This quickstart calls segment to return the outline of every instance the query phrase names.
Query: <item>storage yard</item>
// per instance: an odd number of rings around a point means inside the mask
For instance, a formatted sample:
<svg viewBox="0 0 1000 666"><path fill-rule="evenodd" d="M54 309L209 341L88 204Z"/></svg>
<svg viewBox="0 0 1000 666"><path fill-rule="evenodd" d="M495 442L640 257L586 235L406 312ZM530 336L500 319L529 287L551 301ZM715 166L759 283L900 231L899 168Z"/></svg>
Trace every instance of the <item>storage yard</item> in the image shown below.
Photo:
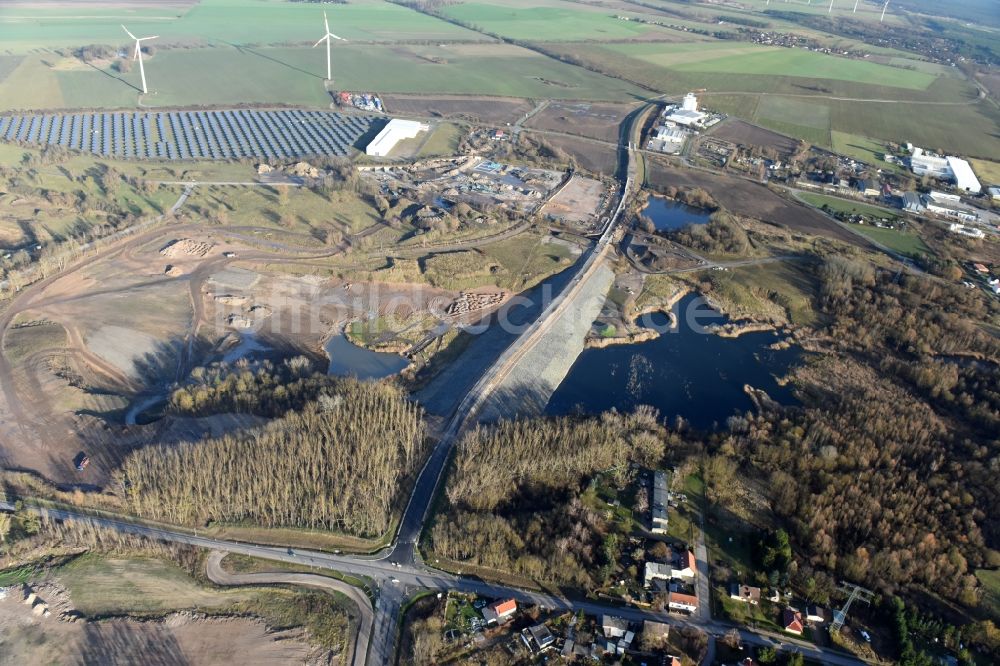
<svg viewBox="0 0 1000 666"><path fill-rule="evenodd" d="M256 111L239 109L216 111L136 113L126 112L20 115L0 117L0 136L5 140L45 146L54 146L94 153L102 156L128 159L209 160L250 158L261 159L278 159L319 155L347 156L354 144L371 129L374 117L305 110Z"/></svg>
<svg viewBox="0 0 1000 666"><path fill-rule="evenodd" d="M409 198L417 200L436 200L447 205L464 202L480 207L488 204L521 211L532 211L544 202L545 196L560 184L564 176L562 172L506 165L473 157L467 158L437 160L396 167L383 167L364 170L363 176L378 182L383 194L394 196L404 194Z"/></svg>

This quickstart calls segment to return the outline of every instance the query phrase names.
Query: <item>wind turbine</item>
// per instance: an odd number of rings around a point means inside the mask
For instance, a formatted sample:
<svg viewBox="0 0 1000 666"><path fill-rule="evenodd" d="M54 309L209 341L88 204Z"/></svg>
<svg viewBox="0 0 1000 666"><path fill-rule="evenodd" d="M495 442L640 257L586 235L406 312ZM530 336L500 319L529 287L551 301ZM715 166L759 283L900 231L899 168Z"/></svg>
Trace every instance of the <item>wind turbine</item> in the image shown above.
<svg viewBox="0 0 1000 666"><path fill-rule="evenodd" d="M883 8L880 20L880 23L884 21L885 14L889 4L889 0L886 0L886 2Z"/></svg>
<svg viewBox="0 0 1000 666"><path fill-rule="evenodd" d="M153 36L142 38L138 38L134 35L123 25L121 26L123 29L135 42L135 52L133 60L138 60L139 64L142 86L142 91L145 95L148 91L144 71L141 47L141 42L158 38L158 36Z"/></svg>
<svg viewBox="0 0 1000 666"><path fill-rule="evenodd" d="M855 3L853 11L853 13L856 13L858 6L860 0L856 0Z"/></svg>
<svg viewBox="0 0 1000 666"><path fill-rule="evenodd" d="M834 0L831 0L828 11L828 13L832 13L833 6L834 2Z"/></svg>
<svg viewBox="0 0 1000 666"><path fill-rule="evenodd" d="M324 37L315 43L313 47L314 48L325 41L326 43L327 65L327 79L328 81L332 80L331 53L331 38L343 41L347 41L330 32L326 11L323 12L324 17L325 33Z"/></svg>

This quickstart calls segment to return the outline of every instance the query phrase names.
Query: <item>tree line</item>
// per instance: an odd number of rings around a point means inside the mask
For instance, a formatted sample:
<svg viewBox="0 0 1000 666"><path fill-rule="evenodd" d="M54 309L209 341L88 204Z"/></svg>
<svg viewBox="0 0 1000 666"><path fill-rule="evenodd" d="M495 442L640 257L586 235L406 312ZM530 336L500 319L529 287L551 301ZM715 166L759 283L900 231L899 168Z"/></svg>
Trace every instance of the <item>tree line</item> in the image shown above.
<svg viewBox="0 0 1000 666"><path fill-rule="evenodd" d="M298 411L291 411L264 426L203 441L145 448L131 453L116 473L117 489L129 511L142 517L187 525L203 525L211 522L246 523L268 527L295 527L336 530L363 536L377 536L389 529L391 508L401 482L421 462L425 449L424 424L421 410L395 385L343 380Z"/></svg>

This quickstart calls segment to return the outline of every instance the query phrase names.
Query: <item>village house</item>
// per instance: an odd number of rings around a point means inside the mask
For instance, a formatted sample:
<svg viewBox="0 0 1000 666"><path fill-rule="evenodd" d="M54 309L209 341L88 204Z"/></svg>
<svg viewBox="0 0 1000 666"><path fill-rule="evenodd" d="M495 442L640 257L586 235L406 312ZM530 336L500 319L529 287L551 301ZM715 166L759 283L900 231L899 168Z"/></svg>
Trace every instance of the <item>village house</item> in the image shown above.
<svg viewBox="0 0 1000 666"><path fill-rule="evenodd" d="M786 608L783 612L783 617L782 624L786 632L792 633L798 635L802 635L804 627L802 620L802 614L798 611L792 608Z"/></svg>
<svg viewBox="0 0 1000 666"><path fill-rule="evenodd" d="M668 609L692 613L696 612L698 608L698 600L696 596L679 592L670 591L668 599Z"/></svg>
<svg viewBox="0 0 1000 666"><path fill-rule="evenodd" d="M731 599L742 601L754 605L758 605L761 597L761 588L733 582L730 586L730 595Z"/></svg>
<svg viewBox="0 0 1000 666"><path fill-rule="evenodd" d="M503 624L512 616L516 613L517 607L516 601L512 599L508 599L495 602L483 608L482 613L487 624Z"/></svg>

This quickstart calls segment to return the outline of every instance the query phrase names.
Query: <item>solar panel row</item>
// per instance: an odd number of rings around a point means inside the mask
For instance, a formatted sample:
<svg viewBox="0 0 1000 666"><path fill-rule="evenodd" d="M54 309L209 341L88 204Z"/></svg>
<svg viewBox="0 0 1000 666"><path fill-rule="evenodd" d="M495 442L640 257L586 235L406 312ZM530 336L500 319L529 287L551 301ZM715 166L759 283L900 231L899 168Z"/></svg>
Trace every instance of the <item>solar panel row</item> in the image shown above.
<svg viewBox="0 0 1000 666"><path fill-rule="evenodd" d="M258 111L250 110L227 110L223 111L139 112L121 112L0 116L0 137L4 140L59 146L98 154L106 157L168 160L258 158L295 158L314 155L346 156L351 148L370 128L373 118L320 111L300 110Z"/></svg>

